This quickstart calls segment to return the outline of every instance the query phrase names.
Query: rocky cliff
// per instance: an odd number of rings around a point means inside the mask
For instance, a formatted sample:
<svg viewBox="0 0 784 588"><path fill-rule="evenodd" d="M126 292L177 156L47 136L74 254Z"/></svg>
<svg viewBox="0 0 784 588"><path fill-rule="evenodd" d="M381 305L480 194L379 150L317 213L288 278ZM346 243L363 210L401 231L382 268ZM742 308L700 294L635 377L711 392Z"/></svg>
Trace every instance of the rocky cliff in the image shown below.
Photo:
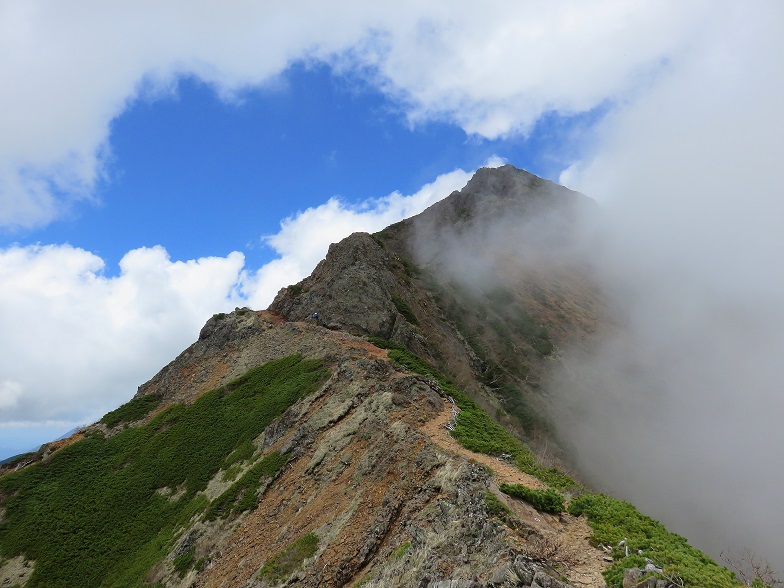
<svg viewBox="0 0 784 588"><path fill-rule="evenodd" d="M0 480L0 586L154 586L161 587L341 586L446 588L652 586L736 586L727 572L627 504L590 491L568 474L568 457L559 449L548 421L546 386L562 345L589 345L603 319L602 299L574 247L579 223L593 208L587 198L508 166L480 171L465 188L412 219L373 235L357 233L336 244L308 278L281 290L268 311L241 309L211 317L196 342L139 389L133 400L68 440L7 466Z"/></svg>

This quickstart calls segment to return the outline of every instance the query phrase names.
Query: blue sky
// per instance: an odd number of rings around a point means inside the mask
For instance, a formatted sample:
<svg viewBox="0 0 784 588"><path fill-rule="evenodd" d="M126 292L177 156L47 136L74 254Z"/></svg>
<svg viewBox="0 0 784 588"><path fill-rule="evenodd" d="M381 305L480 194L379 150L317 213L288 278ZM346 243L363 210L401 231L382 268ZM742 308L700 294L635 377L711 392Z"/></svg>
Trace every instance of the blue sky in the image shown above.
<svg viewBox="0 0 784 588"><path fill-rule="evenodd" d="M555 181L568 163L568 140L576 130L597 119L603 108L565 118L554 113L540 119L529 135L495 139L467 135L459 126L436 120L412 126L400 106L363 80L334 73L328 65L294 63L269 87L245 91L230 103L220 99L212 87L192 77L178 80L170 93L138 99L111 123L109 139L111 155L94 192L100 202L82 202L56 221L41 227L5 231L2 244L65 243L99 254L107 264L103 275L117 275L119 261L130 249L163 245L173 259L184 260L242 251L248 265L255 268L273 259L275 253L261 238L279 231L280 220L336 196L350 205L395 192L412 193L442 173L459 168L472 171L496 156Z"/></svg>
<svg viewBox="0 0 784 588"><path fill-rule="evenodd" d="M586 411L579 444L583 465L613 488L667 516L669 489L629 470L659 454L663 481L701 466L723 513L738 512L721 530L703 524L702 537L727 536L754 520L757 528L784 523L769 499L781 485L779 439L755 434L781 430L784 339L784 274L780 156L784 151L784 35L784 6L779 0L663 2L659 0L447 1L381 3L304 0L295 9L286 3L208 2L0 0L0 361L0 457L26 450L97 418L130 398L141 385L194 340L209 315L239 306L266 307L278 289L307 276L332 243L357 230L374 231L422 210L465 184L477 167L507 161L600 200L607 219L606 242L595 256L630 316L631 338L614 346L593 372L618 376L620 395L591 405L636 408L623 413ZM657 377L659 361L673 367L661 389L623 380L623 374L642 373L630 351L640 349ZM679 494L688 507L678 520L716 520L698 486ZM746 511L735 508L735 479L754 479L761 470L776 483L760 484ZM690 422L665 437L680 444L664 452L661 439L641 435L681 421L686 414ZM639 419L639 414L658 415L657 427Z"/></svg>

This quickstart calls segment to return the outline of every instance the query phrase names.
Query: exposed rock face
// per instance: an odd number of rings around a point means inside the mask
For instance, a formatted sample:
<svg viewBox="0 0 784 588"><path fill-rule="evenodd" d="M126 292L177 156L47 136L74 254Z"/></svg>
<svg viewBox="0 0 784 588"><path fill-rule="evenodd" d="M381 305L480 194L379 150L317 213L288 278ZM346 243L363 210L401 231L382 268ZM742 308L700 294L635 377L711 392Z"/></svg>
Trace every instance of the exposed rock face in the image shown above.
<svg viewBox="0 0 784 588"><path fill-rule="evenodd" d="M367 334L398 343L436 365L478 403L517 432L531 433L511 411L512 402L528 394L536 397L562 342L591 333L596 319L591 303L594 293L582 277L567 269L555 280L537 274L538 267L489 267L489 258L473 257L465 272L493 277L489 288L468 289L454 280L449 260L437 252L451 240L481 233L499 219L564 210L585 204L584 197L507 165L497 170L480 170L466 188L417 217L374 235L359 232L330 247L327 257L304 281L281 290L267 312L242 309L212 317L203 327L198 340L138 390L135 399L153 395L162 401L151 415L108 431L102 424L87 432L98 437L115 435L120 428L139 426L170 404L190 404L206 392L228 383L258 365L295 354L324 361L332 374L318 391L297 401L252 441L251 456L219 471L198 496L206 503L216 500L239 478L275 452L288 457L285 466L254 489L255 508L211 519L200 511L178 529L165 554L147 573L146 582L167 587L358 586L366 587L483 588L494 586L568 588L542 560L531 556L532 542L536 537L556 537L573 557L569 575L574 588L602 587L602 554L588 544L589 529L583 519L543 514L525 503L497 493L500 483L521 483L521 472L493 456L474 454L460 446L443 429L455 417L435 382L389 361L388 352L368 342ZM281 579L262 573L267 565L311 533L318 545ZM492 512L486 501L488 491L511 510L514 524ZM183 489L172 486L154 487L156 500L178 501ZM309 318L318 311L320 325Z"/></svg>
<svg viewBox="0 0 784 588"><path fill-rule="evenodd" d="M386 352L357 337L303 322L282 323L266 312L257 315L261 335L239 336L249 330L244 317L228 316L220 319L222 325L234 325L236 335L225 337L226 329L207 328L198 348L209 355L210 338L241 339L269 359L295 352L331 358L333 375L320 391L293 406L256 441L265 456L274 450L290 455L290 461L277 478L262 489L257 508L237 518L197 523L181 537L170 555L150 573L148 580L171 586L258 587L272 585L258 575L266 561L309 532L319 537L319 548L288 580L293 586L350 586L363 579L365 587L456 586L479 588L505 585L566 587L520 553L528 536L551 533L565 526L558 518L538 513L525 515L532 521L512 528L490 514L483 497L497 482L489 469L470 460L469 451L445 451L428 432L427 424L452 411L427 378L399 371L386 360ZM202 570L192 569L182 579L173 568L174 558L190 550L195 559L204 559ZM168 377L166 394L174 398L185 397L189 382ZM191 359L185 353L166 369L177 374ZM600 568L586 564L593 572L594 585L601 586ZM583 539L578 548L589 553L596 551ZM281 344L263 346L262 339ZM519 503L514 508L529 509Z"/></svg>
<svg viewBox="0 0 784 588"><path fill-rule="evenodd" d="M295 288L283 288L268 310L292 320L307 320L317 311L321 321L352 332L373 335L388 339L394 336L397 323L402 318L391 298L401 288L399 278L391 271L391 256L368 233L355 233L338 243L330 246L326 259L317 266L313 273Z"/></svg>

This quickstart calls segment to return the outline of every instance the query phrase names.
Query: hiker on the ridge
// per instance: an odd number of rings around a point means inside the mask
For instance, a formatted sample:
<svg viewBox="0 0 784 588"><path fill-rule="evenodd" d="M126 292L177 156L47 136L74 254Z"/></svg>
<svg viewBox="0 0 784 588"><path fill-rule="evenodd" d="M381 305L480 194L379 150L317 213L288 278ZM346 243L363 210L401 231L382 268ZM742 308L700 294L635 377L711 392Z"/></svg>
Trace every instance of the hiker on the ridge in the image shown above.
<svg viewBox="0 0 784 588"><path fill-rule="evenodd" d="M315 324L318 325L319 323L319 316L318 312L314 312L316 313L313 313L312 318Z"/></svg>

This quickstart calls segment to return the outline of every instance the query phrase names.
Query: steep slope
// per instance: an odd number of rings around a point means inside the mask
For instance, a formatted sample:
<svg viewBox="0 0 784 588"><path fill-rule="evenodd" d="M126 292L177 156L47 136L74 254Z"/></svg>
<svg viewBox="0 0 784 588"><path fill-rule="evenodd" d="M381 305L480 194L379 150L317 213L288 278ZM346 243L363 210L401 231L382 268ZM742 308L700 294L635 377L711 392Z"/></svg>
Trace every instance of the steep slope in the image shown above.
<svg viewBox="0 0 784 588"><path fill-rule="evenodd" d="M551 587L652 586L736 586L729 573L626 503L589 492L552 464L564 463L556 452L534 454L520 439L540 448L554 444L547 422L546 382L564 344L589 344L602 315L601 299L575 250L578 221L592 206L586 198L509 166L479 172L464 189L415 218L373 235L357 233L332 246L325 260L302 282L283 289L267 312L241 309L211 317L194 343L141 388L130 402L70 439L8 465L0 479L0 586L152 586L165 587L338 586L450 588L504 586ZM318 311L320 325L308 318Z"/></svg>
<svg viewBox="0 0 784 588"><path fill-rule="evenodd" d="M485 408L531 442L549 446L554 457L559 454L547 417L547 404L542 392L562 345L589 344L604 313L601 296L590 277L579 233L582 222L594 212L593 202L586 197L511 166L479 170L464 189L435 204L420 215L391 226L375 235L358 233L331 247L325 260L301 283L282 289L269 309L289 319L303 320L318 311L321 320L335 328L395 341L424 357L456 381Z"/></svg>
<svg viewBox="0 0 784 588"><path fill-rule="evenodd" d="M577 520L545 516L518 505L524 521L510 527L495 518L485 502L486 491L499 483L531 481L520 473L504 472L495 478L487 468L470 460L470 453L446 441L437 423L453 419L452 406L434 380L402 370L389 362L386 351L350 335L296 322L282 323L269 313L241 311L213 320L203 337L144 388L170 406L160 412L158 407L130 428L122 420L110 429L98 424L85 432L86 438L36 464L0 479L4 508L2 549L13 569L31 570L26 586L133 586L143 582L173 586L220 586L271 585L292 572L298 586L342 586L366 578L366 585L435 585L443 579L460 580L455 586L484 585L513 573L532 578L543 567L524 557L524 539L576 527L578 572L596 584L599 555L585 541L587 531ZM285 363L288 378L297 377L292 367L304 362L291 352L306 353L319 365L328 366L331 373L315 391L304 392L272 423L257 410L270 408L269 392L244 390L246 404L237 404L232 395L243 389L249 376L226 382L252 346L267 359ZM194 355L216 362L221 388L196 398L192 391ZM283 564L271 571L270 559L308 536L315 537L313 550L295 572ZM245 340L241 355L218 354L227 340ZM47 482L57 484L60 496L40 509ZM250 414L227 444L221 434ZM136 512L143 504L151 519ZM86 503L77 496L89 487Z"/></svg>

